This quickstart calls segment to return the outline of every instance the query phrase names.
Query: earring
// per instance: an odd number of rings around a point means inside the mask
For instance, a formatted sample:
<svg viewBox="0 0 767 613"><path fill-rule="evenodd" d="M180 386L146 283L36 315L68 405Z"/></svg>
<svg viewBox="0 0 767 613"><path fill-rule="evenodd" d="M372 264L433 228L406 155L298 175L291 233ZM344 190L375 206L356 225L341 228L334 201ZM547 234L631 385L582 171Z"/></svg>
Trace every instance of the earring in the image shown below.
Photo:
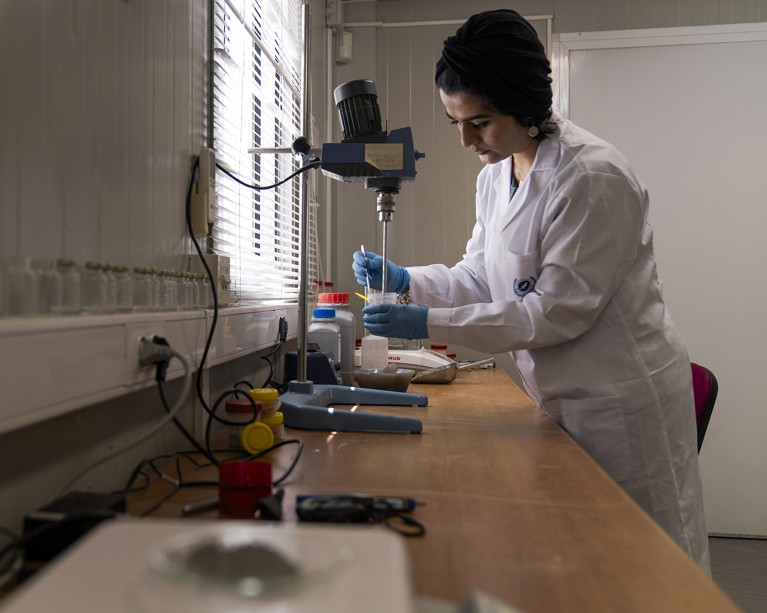
<svg viewBox="0 0 767 613"><path fill-rule="evenodd" d="M533 138L537 137L539 133L539 128L534 125L529 127L527 132L529 137Z"/></svg>

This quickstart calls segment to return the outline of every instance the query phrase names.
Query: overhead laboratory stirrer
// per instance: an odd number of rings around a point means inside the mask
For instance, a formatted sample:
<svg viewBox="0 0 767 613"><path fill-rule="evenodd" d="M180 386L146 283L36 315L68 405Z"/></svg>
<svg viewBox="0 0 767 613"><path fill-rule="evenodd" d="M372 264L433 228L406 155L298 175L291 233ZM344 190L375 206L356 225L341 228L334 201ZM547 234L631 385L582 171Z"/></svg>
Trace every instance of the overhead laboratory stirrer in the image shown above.
<svg viewBox="0 0 767 613"><path fill-rule="evenodd" d="M320 167L325 175L346 182L364 180L366 188L376 190L379 220L384 222L384 265L387 256L387 224L391 219L395 207L394 197L399 191L402 181L414 181L416 160L424 155L414 150L410 127L387 132L382 130L375 86L370 80L357 80L340 85L334 92L343 138L340 143L324 143L321 148ZM299 305L298 379L289 383L288 391L280 396L285 426L307 429L349 431L422 432L421 420L414 418L337 409L330 404L418 406L426 406L429 400L425 395L333 385L316 385L306 379L306 323L308 280L308 183L304 172L301 184L301 240L302 254ZM304 92L302 128L305 134L309 134L309 98L308 91L309 45L306 44L302 74ZM305 138L299 138L294 145L294 152L316 161ZM303 4L304 41L309 41L309 4ZM386 282L386 270L384 266L384 287Z"/></svg>

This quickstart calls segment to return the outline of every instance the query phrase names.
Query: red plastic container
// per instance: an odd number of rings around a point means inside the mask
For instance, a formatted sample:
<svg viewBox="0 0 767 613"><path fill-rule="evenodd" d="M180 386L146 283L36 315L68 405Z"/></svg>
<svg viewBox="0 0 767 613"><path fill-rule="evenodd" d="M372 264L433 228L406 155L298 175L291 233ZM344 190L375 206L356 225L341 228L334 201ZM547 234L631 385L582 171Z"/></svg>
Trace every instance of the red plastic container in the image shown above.
<svg viewBox="0 0 767 613"><path fill-rule="evenodd" d="M236 461L219 464L219 512L227 516L252 518L257 510L258 501L262 498L271 494L272 484L272 468L270 463L254 461Z"/></svg>

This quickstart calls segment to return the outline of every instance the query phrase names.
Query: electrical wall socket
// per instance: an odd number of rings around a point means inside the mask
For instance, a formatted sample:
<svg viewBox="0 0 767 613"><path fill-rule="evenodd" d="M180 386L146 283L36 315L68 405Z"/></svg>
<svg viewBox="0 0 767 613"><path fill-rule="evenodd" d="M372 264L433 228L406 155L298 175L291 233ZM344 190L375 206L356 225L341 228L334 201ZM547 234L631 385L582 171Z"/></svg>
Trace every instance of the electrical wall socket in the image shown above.
<svg viewBox="0 0 767 613"><path fill-rule="evenodd" d="M125 325L125 340L127 367L126 375L129 379L131 383L147 380L152 380L154 376L154 367L140 364L140 339L145 338L151 339L157 336L165 337L167 332L164 322L153 322L149 323L129 323Z"/></svg>
<svg viewBox="0 0 767 613"><path fill-rule="evenodd" d="M215 190L216 162L214 149L203 148L199 156L198 181L192 190L190 206L190 215L192 230L195 237L203 237L209 235L214 222L216 198Z"/></svg>
<svg viewBox="0 0 767 613"><path fill-rule="evenodd" d="M353 46L353 35L350 31L338 30L334 33L335 43L335 49L336 53L335 58L336 63L341 64L347 64L352 60Z"/></svg>
<svg viewBox="0 0 767 613"><path fill-rule="evenodd" d="M219 306L226 306L230 304L232 300L231 291L230 260L228 256L216 254L206 254L204 257L216 282L216 288ZM189 269L191 272L207 274L204 266L199 257L195 255L190 257L190 265Z"/></svg>

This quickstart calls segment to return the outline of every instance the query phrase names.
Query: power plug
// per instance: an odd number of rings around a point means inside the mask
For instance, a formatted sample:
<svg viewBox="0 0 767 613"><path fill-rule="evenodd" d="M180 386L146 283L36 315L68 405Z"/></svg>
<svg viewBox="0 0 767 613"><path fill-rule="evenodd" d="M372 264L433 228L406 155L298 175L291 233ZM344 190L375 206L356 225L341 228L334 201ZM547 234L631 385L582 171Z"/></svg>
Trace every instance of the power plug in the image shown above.
<svg viewBox="0 0 767 613"><path fill-rule="evenodd" d="M141 337L139 340L139 364L144 367L155 365L162 362L167 362L173 357L174 353L166 339L156 335L152 337Z"/></svg>

